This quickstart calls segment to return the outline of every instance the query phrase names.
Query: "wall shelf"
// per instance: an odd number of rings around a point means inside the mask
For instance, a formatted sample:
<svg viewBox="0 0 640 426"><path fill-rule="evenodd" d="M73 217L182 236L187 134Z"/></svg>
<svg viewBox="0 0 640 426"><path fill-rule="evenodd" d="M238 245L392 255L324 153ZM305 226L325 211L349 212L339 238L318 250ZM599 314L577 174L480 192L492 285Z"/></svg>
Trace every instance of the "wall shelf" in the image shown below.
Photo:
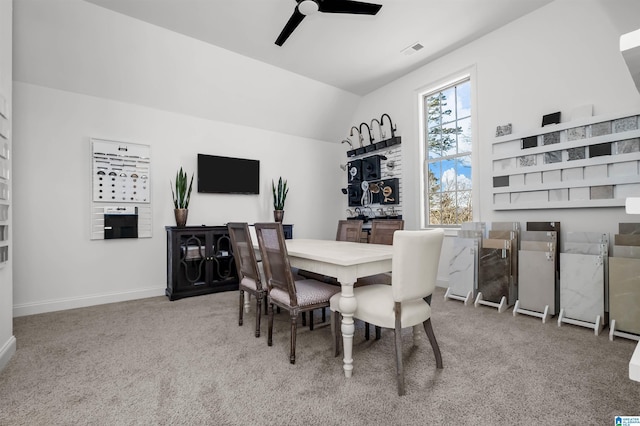
<svg viewBox="0 0 640 426"><path fill-rule="evenodd" d="M492 174L493 178L492 201L494 210L612 207L624 206L626 197L636 194L640 191L640 110L635 110L627 113L583 118L571 122L549 125L532 131L497 137L492 145Z"/></svg>

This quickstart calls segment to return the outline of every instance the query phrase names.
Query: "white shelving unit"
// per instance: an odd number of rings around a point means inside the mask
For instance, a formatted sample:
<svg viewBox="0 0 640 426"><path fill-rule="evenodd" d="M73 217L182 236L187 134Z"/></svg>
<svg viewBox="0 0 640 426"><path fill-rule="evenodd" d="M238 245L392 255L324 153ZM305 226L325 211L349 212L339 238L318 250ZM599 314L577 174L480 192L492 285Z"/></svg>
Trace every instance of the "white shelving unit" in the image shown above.
<svg viewBox="0 0 640 426"><path fill-rule="evenodd" d="M626 197L640 193L640 109L625 113L583 118L569 122L549 125L533 131L497 137L492 146L492 169L493 179L492 202L494 210L567 208L624 206Z"/></svg>
<svg viewBox="0 0 640 426"><path fill-rule="evenodd" d="M9 259L10 244L9 223L11 166L10 157L11 146L10 143L10 126L7 101L3 94L0 92L0 267L5 266Z"/></svg>

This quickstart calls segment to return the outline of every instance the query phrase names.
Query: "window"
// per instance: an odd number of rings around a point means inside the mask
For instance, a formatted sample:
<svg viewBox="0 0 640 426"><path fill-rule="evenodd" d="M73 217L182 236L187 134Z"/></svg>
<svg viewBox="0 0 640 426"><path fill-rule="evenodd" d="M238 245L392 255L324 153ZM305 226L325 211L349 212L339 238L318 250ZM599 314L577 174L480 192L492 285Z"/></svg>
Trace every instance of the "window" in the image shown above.
<svg viewBox="0 0 640 426"><path fill-rule="evenodd" d="M431 226L447 226L456 225L473 220L472 199L472 171L471 162L472 156L471 95L471 79L467 78L422 95L422 118L425 146L423 151L426 155L425 168L423 176L426 193L424 200L425 223Z"/></svg>

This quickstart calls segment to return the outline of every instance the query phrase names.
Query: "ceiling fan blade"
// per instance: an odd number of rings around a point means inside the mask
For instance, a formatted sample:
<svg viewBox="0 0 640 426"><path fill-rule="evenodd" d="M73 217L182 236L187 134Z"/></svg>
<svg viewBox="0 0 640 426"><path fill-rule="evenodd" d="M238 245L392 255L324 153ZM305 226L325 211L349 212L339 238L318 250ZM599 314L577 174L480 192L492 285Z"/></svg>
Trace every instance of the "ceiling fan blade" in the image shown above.
<svg viewBox="0 0 640 426"><path fill-rule="evenodd" d="M282 46L283 44L297 27L302 21L306 16L299 12L297 6L292 15L275 42L275 45Z"/></svg>
<svg viewBox="0 0 640 426"><path fill-rule="evenodd" d="M383 5L357 1L345 0L323 0L318 2L320 12L331 13L340 13L357 14L376 15Z"/></svg>

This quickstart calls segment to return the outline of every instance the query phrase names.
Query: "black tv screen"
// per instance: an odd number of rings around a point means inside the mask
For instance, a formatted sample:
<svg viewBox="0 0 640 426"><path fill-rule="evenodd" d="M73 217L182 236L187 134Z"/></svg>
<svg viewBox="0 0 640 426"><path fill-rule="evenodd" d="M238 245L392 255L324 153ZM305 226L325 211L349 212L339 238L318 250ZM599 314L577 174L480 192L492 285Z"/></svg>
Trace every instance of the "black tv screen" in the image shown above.
<svg viewBox="0 0 640 426"><path fill-rule="evenodd" d="M259 160L226 157L202 154L198 154L197 175L197 189L199 193L255 194L259 194L259 185L260 165Z"/></svg>

